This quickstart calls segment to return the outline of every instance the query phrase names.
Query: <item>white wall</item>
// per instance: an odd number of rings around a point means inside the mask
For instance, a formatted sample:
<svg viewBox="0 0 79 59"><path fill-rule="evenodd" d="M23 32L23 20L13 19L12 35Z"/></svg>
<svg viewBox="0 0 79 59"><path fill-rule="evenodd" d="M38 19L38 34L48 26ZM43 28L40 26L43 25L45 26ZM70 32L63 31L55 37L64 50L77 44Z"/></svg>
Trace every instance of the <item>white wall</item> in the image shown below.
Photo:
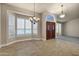
<svg viewBox="0 0 79 59"><path fill-rule="evenodd" d="M79 37L79 18L77 19L75 19L70 21L66 23L65 23L63 27L64 27L64 35L76 37Z"/></svg>
<svg viewBox="0 0 79 59"><path fill-rule="evenodd" d="M46 14L44 12L42 15L42 22L41 20L42 24L42 40L46 40L46 18L45 20Z"/></svg>

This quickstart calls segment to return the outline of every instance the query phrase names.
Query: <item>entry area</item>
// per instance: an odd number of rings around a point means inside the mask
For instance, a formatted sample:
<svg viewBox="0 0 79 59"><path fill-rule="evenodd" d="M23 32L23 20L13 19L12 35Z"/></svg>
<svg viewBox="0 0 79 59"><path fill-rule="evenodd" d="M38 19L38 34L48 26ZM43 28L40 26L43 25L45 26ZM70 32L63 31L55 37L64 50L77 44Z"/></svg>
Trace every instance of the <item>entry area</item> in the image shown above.
<svg viewBox="0 0 79 59"><path fill-rule="evenodd" d="M62 36L62 24L61 23L51 22L46 22L46 39L48 40L58 38L60 36Z"/></svg>
<svg viewBox="0 0 79 59"><path fill-rule="evenodd" d="M46 38L47 40L51 39L55 39L55 22L46 22Z"/></svg>

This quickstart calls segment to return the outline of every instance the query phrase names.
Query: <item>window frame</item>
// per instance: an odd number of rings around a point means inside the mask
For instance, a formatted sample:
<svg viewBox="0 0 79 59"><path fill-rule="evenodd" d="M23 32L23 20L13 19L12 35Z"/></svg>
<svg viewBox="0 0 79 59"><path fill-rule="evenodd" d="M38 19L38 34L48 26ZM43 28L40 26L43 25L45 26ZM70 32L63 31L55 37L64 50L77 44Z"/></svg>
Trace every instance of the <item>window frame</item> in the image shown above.
<svg viewBox="0 0 79 59"><path fill-rule="evenodd" d="M7 11L7 23L6 28L7 26L7 32L5 33L8 33L7 38L12 40L15 39L15 35L16 37L15 32L15 18L16 18L14 13L10 12ZM9 18L11 15L14 16L14 31L13 29L14 33L13 31L14 34L11 34L9 30L11 28L8 26L13 26L11 25L13 24L10 25L9 22ZM11 36L12 35L14 36Z"/></svg>
<svg viewBox="0 0 79 59"><path fill-rule="evenodd" d="M16 26L15 25L16 29L15 32L16 30L16 36L19 37L35 37L39 35L38 28L38 21L37 24L37 34L34 34L33 31L33 23L31 23L31 34L27 34L25 33L26 27L25 29L26 23L25 23L27 19L28 21L28 18L26 16L17 14L16 14L15 18L16 16L16 22L15 20ZM17 19L18 17L23 18L24 18L24 34L20 35L17 35Z"/></svg>
<svg viewBox="0 0 79 59"><path fill-rule="evenodd" d="M7 21L8 19L9 13L13 14L15 18L15 34L14 32L15 36L14 34L15 37L11 39L16 39L21 37L24 38L22 37L26 38L30 37L29 38L35 37L39 37L39 30L38 25L39 27L39 22L37 22L38 26L37 24L37 34L36 36L33 32L33 23L31 23L31 34L30 35L28 34L29 35L25 34L25 27L24 30L24 36L23 34L21 35L17 35L17 17L21 17L25 19L25 20L29 18L27 17L29 16L20 14L10 11L7 11ZM6 24L7 28L7 32L9 35L8 26L9 28L8 24L8 20L7 22L7 26ZM7 38L10 39L8 36L7 34ZM24 22L25 22L25 21L24 20ZM25 26L25 25L24 24L24 26Z"/></svg>

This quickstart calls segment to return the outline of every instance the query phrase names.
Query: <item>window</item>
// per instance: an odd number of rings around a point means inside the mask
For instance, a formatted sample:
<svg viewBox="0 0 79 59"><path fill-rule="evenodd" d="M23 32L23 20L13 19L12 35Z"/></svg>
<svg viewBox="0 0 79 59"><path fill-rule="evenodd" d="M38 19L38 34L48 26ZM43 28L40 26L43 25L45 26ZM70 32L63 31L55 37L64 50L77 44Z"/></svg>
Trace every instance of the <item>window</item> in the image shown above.
<svg viewBox="0 0 79 59"><path fill-rule="evenodd" d="M17 19L17 35L27 35L25 36L31 35L37 35L38 33L38 23L33 24L30 22L31 21L27 19L22 17L23 18L19 17ZM32 33L33 33L34 34L32 34Z"/></svg>
<svg viewBox="0 0 79 59"><path fill-rule="evenodd" d="M15 38L15 18L14 14L8 14L8 38L11 39Z"/></svg>
<svg viewBox="0 0 79 59"><path fill-rule="evenodd" d="M61 23L56 23L56 31L57 35L61 35Z"/></svg>
<svg viewBox="0 0 79 59"><path fill-rule="evenodd" d="M28 20L24 18L17 18L17 35L26 35L24 34L29 35L30 34L31 36L32 32L31 26L32 28L30 20Z"/></svg>
<svg viewBox="0 0 79 59"><path fill-rule="evenodd" d="M38 23L34 23L36 24L33 24L33 34L36 35L38 34L38 30L37 26L38 28Z"/></svg>
<svg viewBox="0 0 79 59"><path fill-rule="evenodd" d="M31 26L32 28L30 20L25 20L25 34L32 34L32 31Z"/></svg>
<svg viewBox="0 0 79 59"><path fill-rule="evenodd" d="M21 35L24 34L24 19L22 18L17 18L17 35Z"/></svg>
<svg viewBox="0 0 79 59"><path fill-rule="evenodd" d="M36 35L34 36L38 35L38 23L32 24L30 20L24 16L13 14L9 14L8 17L8 28L9 38L14 38L16 34L16 37L20 37L19 36L23 37L24 36L31 37L31 35ZM15 19L15 17L16 17L16 18Z"/></svg>

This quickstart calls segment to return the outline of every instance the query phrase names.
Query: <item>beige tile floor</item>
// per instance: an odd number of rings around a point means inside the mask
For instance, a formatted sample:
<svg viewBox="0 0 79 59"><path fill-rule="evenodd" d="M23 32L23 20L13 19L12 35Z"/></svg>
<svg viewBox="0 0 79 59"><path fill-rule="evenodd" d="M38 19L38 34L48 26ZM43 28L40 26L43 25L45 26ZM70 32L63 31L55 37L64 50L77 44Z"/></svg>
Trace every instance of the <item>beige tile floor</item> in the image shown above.
<svg viewBox="0 0 79 59"><path fill-rule="evenodd" d="M0 55L3 56L79 56L79 44L73 43L67 41L61 40L51 40L43 41L39 40L41 41L35 40L37 41L33 40L29 40L31 41L24 41L12 44L8 46L1 48L0 49Z"/></svg>

